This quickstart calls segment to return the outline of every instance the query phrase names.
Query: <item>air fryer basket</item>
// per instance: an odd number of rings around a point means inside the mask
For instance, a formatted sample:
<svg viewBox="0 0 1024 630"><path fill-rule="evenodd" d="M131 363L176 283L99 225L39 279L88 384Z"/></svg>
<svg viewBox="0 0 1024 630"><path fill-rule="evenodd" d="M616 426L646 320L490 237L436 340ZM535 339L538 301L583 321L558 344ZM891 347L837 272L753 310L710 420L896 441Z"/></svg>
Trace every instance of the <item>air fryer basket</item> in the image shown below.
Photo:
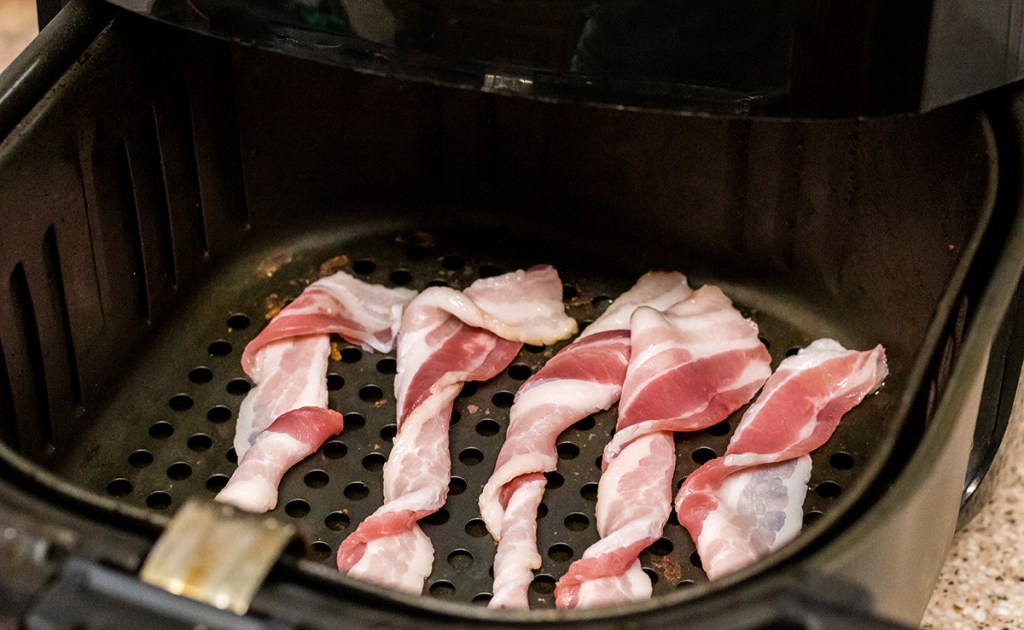
<svg viewBox="0 0 1024 630"><path fill-rule="evenodd" d="M815 454L803 536L782 553L716 585L707 585L688 535L675 520L640 559L655 584L652 603L564 617L551 609L554 582L597 536L593 521L600 453L614 425L614 409L579 422L559 438L559 470L549 475L538 535L544 563L531 589L532 617L486 612L494 546L478 516L475 497L493 468L516 387L560 347L526 348L501 377L462 390L452 424L453 477L447 506L423 523L437 551L422 601L390 593L331 574L337 544L382 502L380 474L394 436L393 355L369 354L336 339L328 380L331 407L346 414L346 430L285 476L276 515L299 524L308 540L306 561L284 560L254 607L258 613L310 624L329 623L332 607L359 623L402 623L403 614L425 615L441 623L648 620L723 610L721 597L747 592L751 606L809 575L831 575L848 606L914 621L953 530L977 406L971 371L985 365L991 335L971 354L967 335L979 311L1000 325L1020 273L1019 252L1002 253L1016 210L1015 188L995 185L1015 152L997 144L988 115L974 102L911 118L806 122L703 118L536 102L370 76L204 39L134 17L73 3L62 33L96 32L95 39L57 83L33 80L47 89L0 146L0 252L7 299L0 301L0 454L5 477L53 510L113 528L131 551L103 563L132 571L146 544L187 497L212 498L233 470L233 420L249 384L238 363L241 350L273 314L318 276L340 269L384 285L464 287L477 278L548 261L560 270L568 312L585 325L645 270L679 269L695 284L718 283L758 325L775 361L819 336L835 337L851 348L885 344L892 372L882 390L848 415L830 442ZM852 547L848 533L880 514L902 472L922 467L922 456L953 468L931 479L956 491L930 515L892 527L893 540L934 538L918 559L924 576L904 589L908 611L879 605L862 571L840 567ZM725 448L738 415L719 425L678 439L677 481ZM1001 306L979 307L989 276L1002 280ZM333 601L283 611L287 598ZM868 551L857 561L872 568L887 562ZM939 405L956 386L969 389L956 402ZM89 556L68 543L64 553Z"/></svg>

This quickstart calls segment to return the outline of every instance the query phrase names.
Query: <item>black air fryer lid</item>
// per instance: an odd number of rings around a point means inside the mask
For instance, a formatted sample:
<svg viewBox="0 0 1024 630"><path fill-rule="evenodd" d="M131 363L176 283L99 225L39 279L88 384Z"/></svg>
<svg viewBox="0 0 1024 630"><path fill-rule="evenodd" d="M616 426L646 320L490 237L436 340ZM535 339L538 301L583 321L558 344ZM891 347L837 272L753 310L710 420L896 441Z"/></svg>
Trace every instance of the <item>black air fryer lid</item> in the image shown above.
<svg viewBox="0 0 1024 630"><path fill-rule="evenodd" d="M208 34L290 54L377 73L533 97L714 113L814 116L879 115L923 111L1017 80L1024 74L1024 0L1001 0L979 3L973 0L827 2L804 0L112 0L125 8Z"/></svg>

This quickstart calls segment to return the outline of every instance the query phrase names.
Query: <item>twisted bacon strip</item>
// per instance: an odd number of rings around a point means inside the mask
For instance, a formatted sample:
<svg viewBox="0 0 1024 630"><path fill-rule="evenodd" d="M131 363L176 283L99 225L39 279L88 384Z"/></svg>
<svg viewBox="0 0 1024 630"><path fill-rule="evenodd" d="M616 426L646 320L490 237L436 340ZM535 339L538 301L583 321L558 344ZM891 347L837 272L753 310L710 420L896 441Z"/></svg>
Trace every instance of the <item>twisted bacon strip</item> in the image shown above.
<svg viewBox="0 0 1024 630"><path fill-rule="evenodd" d="M215 499L254 512L263 512L276 507L280 480L289 468L317 450L326 439L342 430L343 418L340 413L327 409L328 398L326 374L330 349L330 334L334 333L369 350L390 351L404 306L415 295L414 291L365 283L342 271L312 283L266 327L244 350L241 363L255 385L242 403L236 425L234 447L239 458L239 465L226 486Z"/></svg>
<svg viewBox="0 0 1024 630"><path fill-rule="evenodd" d="M680 522L690 532L709 578L713 580L755 562L792 539L802 527L802 506L811 469L809 453L826 443L845 414L881 385L887 373L885 353L880 345L869 351L850 351L831 339L819 339L781 363L754 404L744 414L723 457L706 462L686 479L675 500Z"/></svg>
<svg viewBox="0 0 1024 630"><path fill-rule="evenodd" d="M675 464L673 431L694 431L716 424L748 401L770 374L768 352L760 342L756 325L742 316L718 287L706 286L663 313L647 308L637 309L631 321L632 354L624 382L616 434L605 449L596 512L598 532L603 537L574 562L556 586L556 602L559 607L589 607L649 598L653 589L638 560L639 553L661 536L671 509L671 482Z"/></svg>
<svg viewBox="0 0 1024 630"><path fill-rule="evenodd" d="M361 281L342 271L313 282L277 315L263 331L246 346L242 356L242 367L256 385L243 400L236 426L234 447L239 458L243 457L258 435L284 412L304 407L327 407L326 373L331 332L365 349L386 352L391 351L405 305L416 295L415 291L403 288L390 288Z"/></svg>
<svg viewBox="0 0 1024 630"><path fill-rule="evenodd" d="M453 402L466 381L490 379L509 365L525 342L542 346L574 334L577 324L564 313L561 281L552 267L536 267L476 282L462 293L443 287L428 288L407 307L398 338L398 373L395 380L399 429L384 473L384 504L339 545L338 566L343 573L397 589L419 593L432 567L433 547L416 522L441 508L446 499L450 475L448 431Z"/></svg>
<svg viewBox="0 0 1024 630"><path fill-rule="evenodd" d="M557 436L580 419L609 407L618 400L629 357L629 317L641 304L664 309L691 293L683 274L652 272L641 277L632 289L622 295L570 345L562 349L520 388L510 412L510 425L493 474L486 484L479 499L481 514L498 545L495 558L493 596L489 604L490 608L528 608L527 591L533 577L532 570L540 567L541 561L536 542L537 511L547 483L542 473L555 470L557 465Z"/></svg>
<svg viewBox="0 0 1024 630"><path fill-rule="evenodd" d="M241 460L226 485L214 499L219 502L231 504L251 512L264 512L275 508L278 498L278 487L285 473L292 467L316 451L330 436L338 434L344 427L343 415L336 411L319 407L303 407L283 413L264 431L258 435L253 445Z"/></svg>

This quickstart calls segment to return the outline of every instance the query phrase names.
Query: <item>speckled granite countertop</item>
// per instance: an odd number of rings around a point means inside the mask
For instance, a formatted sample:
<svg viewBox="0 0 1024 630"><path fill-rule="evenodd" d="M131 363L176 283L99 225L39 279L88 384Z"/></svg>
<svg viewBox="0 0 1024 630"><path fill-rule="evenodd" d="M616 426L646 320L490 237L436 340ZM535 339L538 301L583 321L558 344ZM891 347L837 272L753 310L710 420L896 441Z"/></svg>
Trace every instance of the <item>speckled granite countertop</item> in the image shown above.
<svg viewBox="0 0 1024 630"><path fill-rule="evenodd" d="M1007 439L999 453L999 477L991 501L956 537L923 620L922 629L1024 629L1024 431L1021 426L1024 421L1024 380L1018 390Z"/></svg>

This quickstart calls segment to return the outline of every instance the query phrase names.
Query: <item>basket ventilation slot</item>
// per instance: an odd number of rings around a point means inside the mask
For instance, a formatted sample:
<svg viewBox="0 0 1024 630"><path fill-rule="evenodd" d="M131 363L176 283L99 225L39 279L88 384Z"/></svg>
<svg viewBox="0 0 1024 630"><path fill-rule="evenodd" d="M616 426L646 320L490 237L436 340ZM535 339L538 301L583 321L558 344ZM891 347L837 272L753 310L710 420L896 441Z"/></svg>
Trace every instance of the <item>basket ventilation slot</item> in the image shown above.
<svg viewBox="0 0 1024 630"><path fill-rule="evenodd" d="M117 181L114 189L120 198L117 206L120 211L120 222L127 240L128 250L131 254L129 271L134 281L137 296L136 315L139 319L150 320L150 297L144 269L144 253L141 241L141 229L135 200L136 196L132 194L132 173L128 147L125 143L117 156L116 173Z"/></svg>
<svg viewBox="0 0 1024 630"><path fill-rule="evenodd" d="M11 389L11 384L3 344L0 342L0 440L16 449L20 449L20 442Z"/></svg>
<svg viewBox="0 0 1024 630"><path fill-rule="evenodd" d="M23 263L18 263L10 277L10 298L14 313L16 338L10 349L12 354L24 357L22 361L14 363L27 367L15 375L21 377L11 384L15 394L16 418L24 421L17 427L22 448L30 454L40 454L52 448L53 440L52 414L46 388L46 375L39 329L27 275Z"/></svg>
<svg viewBox="0 0 1024 630"><path fill-rule="evenodd" d="M61 265L57 235L52 225L47 231L44 238L44 247L47 281L50 292L50 302L54 310L54 318L59 324L60 335L59 339L60 347L64 349L65 359L67 366L69 401L73 407L81 407L83 400L81 380L75 351L63 272ZM57 333L56 329L51 333Z"/></svg>

